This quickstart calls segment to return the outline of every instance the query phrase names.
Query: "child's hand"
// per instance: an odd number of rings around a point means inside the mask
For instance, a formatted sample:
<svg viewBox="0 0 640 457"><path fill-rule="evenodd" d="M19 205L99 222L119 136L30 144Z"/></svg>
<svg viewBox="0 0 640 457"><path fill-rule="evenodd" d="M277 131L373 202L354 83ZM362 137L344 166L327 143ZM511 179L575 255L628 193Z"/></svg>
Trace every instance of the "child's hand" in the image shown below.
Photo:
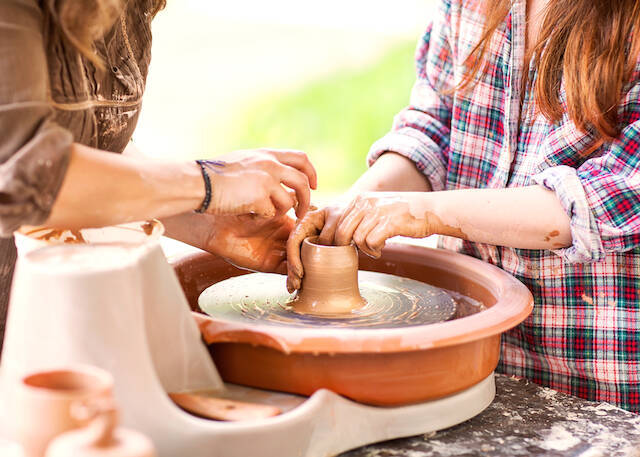
<svg viewBox="0 0 640 457"><path fill-rule="evenodd" d="M419 200L420 193L369 192L357 196L346 206L336 205L310 212L296 225L287 242L287 255L288 271L287 288L291 292L299 288L304 271L300 257L300 246L305 238L320 233L318 241L322 244L333 245L347 245L354 242L360 250L373 257L379 257L387 239L399 235L420 238L434 233L427 214Z"/></svg>
<svg viewBox="0 0 640 457"><path fill-rule="evenodd" d="M227 261L238 267L256 271L285 273L286 241L294 225L294 220L286 215L282 215L270 218L249 215L233 216L217 216L201 215L196 223L208 225L207 234L201 247L206 250L222 257Z"/></svg>
<svg viewBox="0 0 640 457"><path fill-rule="evenodd" d="M426 211L417 208L411 198L417 194L411 193L381 192L371 192L358 195L345 210L337 224L334 240L335 245L345 245L354 242L359 249L374 258L379 258L387 239L396 236L406 236L416 238L421 238L432 234Z"/></svg>

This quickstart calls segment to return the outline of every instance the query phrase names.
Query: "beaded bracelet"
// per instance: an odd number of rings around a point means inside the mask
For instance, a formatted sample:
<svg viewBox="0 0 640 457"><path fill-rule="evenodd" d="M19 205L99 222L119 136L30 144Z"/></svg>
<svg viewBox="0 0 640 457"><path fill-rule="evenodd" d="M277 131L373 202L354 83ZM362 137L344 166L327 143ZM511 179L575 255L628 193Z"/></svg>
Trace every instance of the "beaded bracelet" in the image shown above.
<svg viewBox="0 0 640 457"><path fill-rule="evenodd" d="M205 196L202 203L199 208L194 211L197 213L204 213L209 207L211 202L212 196L212 189L211 180L209 175L208 170L214 171L216 173L220 172L214 167L223 167L227 164L223 161L201 160L196 160L196 162L200 167L204 182L205 186Z"/></svg>
<svg viewBox="0 0 640 457"><path fill-rule="evenodd" d="M199 208L194 211L197 213L204 213L208 209L211 202L212 192L211 185L211 181L209 176L206 170L205 161L201 160L196 160L196 162L200 167L204 182L205 186L205 196Z"/></svg>

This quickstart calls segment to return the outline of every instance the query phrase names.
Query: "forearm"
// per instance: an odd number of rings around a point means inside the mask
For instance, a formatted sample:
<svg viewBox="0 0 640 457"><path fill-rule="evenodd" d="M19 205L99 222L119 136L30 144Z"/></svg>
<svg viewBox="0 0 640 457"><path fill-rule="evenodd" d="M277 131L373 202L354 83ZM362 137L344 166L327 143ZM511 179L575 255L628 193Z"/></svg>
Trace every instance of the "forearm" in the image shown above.
<svg viewBox="0 0 640 457"><path fill-rule="evenodd" d="M60 191L45 225L52 227L71 228L112 225L137 220L166 217L194 210L199 206L204 197L204 185L198 166L194 163L174 163L154 161L104 152L74 143L72 148L71 159Z"/></svg>
<svg viewBox="0 0 640 457"><path fill-rule="evenodd" d="M411 191L418 192L426 192L431 191L431 187L428 181L422 173L418 170L413 162L400 154L388 152L380 156L377 160L354 184L346 195L354 196L359 193L366 192L386 191L407 192Z"/></svg>
<svg viewBox="0 0 640 457"><path fill-rule="evenodd" d="M426 215L429 232L452 236L476 242L526 249L557 249L571 245L572 241L569 216L565 212L555 194L539 186L531 186L522 188L458 190L417 194L410 200L414 203L411 208L412 213Z"/></svg>
<svg viewBox="0 0 640 457"><path fill-rule="evenodd" d="M212 229L213 223L215 216L196 213L192 211L160 219L165 229L165 235L169 237L198 248L206 250L210 248L210 239L213 234Z"/></svg>

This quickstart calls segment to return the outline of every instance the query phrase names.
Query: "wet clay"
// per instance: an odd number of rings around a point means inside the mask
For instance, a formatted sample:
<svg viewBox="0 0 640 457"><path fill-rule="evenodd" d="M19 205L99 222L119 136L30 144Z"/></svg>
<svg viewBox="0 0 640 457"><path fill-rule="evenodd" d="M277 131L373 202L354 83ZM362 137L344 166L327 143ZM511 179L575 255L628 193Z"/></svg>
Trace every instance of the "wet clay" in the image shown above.
<svg viewBox="0 0 640 457"><path fill-rule="evenodd" d="M298 295L291 304L297 313L305 314L331 316L343 314L349 314L358 309L365 307L366 303L360 294L358 286L358 255L355 246L327 246L318 243L317 237L312 237L304 240L301 249L301 259L305 272Z"/></svg>
<svg viewBox="0 0 640 457"><path fill-rule="evenodd" d="M49 242L54 241L61 242L67 244L71 243L74 244L82 244L86 242L80 230L64 229L52 229L43 233L37 234L43 230L41 228L24 233L28 236L34 236L36 239Z"/></svg>
<svg viewBox="0 0 640 457"><path fill-rule="evenodd" d="M92 242L86 239L83 233L83 229L65 229L41 227L34 227L23 230L22 234L33 239L53 244L87 244ZM151 236L161 225L159 221L153 220L140 223L139 229L147 236ZM137 230L136 223L127 228Z"/></svg>
<svg viewBox="0 0 640 457"><path fill-rule="evenodd" d="M446 224L437 216L434 213L427 211L424 217L430 221L431 225L439 228L439 230L433 232L438 233L443 235L450 236L458 238L465 240L469 240L468 235L459 227L455 227L451 225Z"/></svg>
<svg viewBox="0 0 640 457"><path fill-rule="evenodd" d="M559 236L559 231L557 230L553 230L546 235L544 240L545 242L549 242L552 238ZM554 247L557 244L559 243L554 243Z"/></svg>

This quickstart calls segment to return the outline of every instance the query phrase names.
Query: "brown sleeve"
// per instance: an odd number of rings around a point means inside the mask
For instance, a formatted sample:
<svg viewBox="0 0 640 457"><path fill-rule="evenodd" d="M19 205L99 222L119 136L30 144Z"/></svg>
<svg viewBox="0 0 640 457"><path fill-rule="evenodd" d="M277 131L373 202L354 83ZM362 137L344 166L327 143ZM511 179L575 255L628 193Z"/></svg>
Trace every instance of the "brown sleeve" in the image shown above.
<svg viewBox="0 0 640 457"><path fill-rule="evenodd" d="M68 164L71 145L73 141L71 133L57 125L53 120L53 110L48 101L48 74L42 34L42 12L36 0L0 0L0 236L8 236L22 225L38 225L46 220L63 180Z"/></svg>

